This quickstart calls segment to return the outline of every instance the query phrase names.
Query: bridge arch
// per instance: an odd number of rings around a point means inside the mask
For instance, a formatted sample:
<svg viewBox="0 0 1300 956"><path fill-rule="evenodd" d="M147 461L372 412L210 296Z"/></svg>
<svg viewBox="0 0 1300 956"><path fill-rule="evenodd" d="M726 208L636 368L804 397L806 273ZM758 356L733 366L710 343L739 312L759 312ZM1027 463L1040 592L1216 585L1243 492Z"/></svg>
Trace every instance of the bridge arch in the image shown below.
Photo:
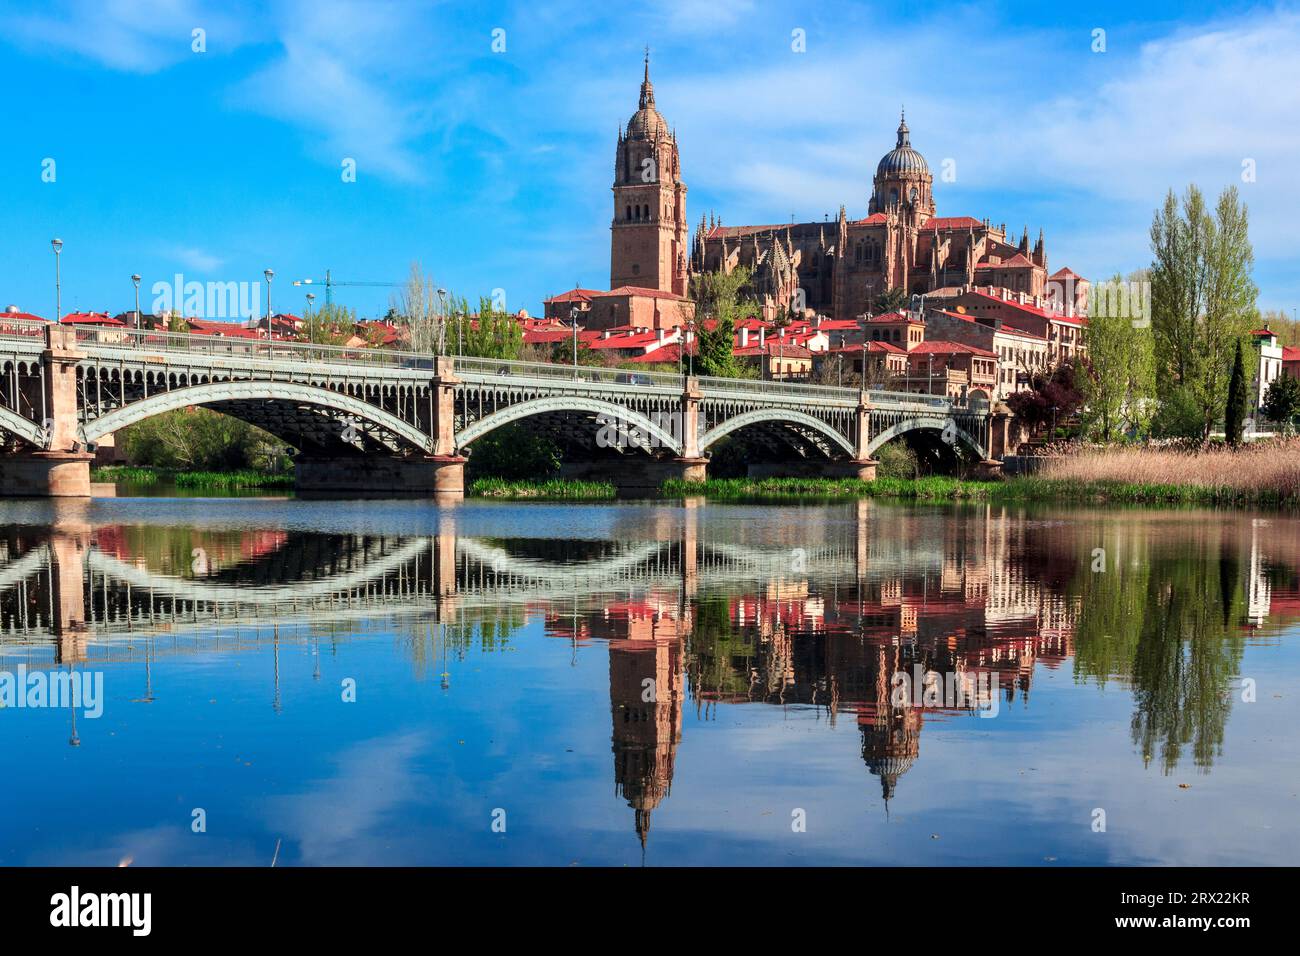
<svg viewBox="0 0 1300 956"><path fill-rule="evenodd" d="M921 430L936 430L942 432L951 426L954 436L983 459L987 454L982 444L965 430L958 426L952 418L937 416L919 416L900 421L871 438L867 450L869 456L874 454L878 449L892 439L910 431Z"/></svg>
<svg viewBox="0 0 1300 956"><path fill-rule="evenodd" d="M465 428L454 437L458 453L477 439L506 424L537 415L559 413L590 413L624 424L653 439L659 447L669 450L678 455L683 452L680 439L641 413L624 406L593 398L581 396L551 396L523 401L487 415Z"/></svg>
<svg viewBox="0 0 1300 956"><path fill-rule="evenodd" d="M798 425L815 431L843 450L852 458L856 452L853 442L826 423L806 413L786 408L752 410L725 420L702 435L699 444L701 452L731 433L752 425L768 423Z"/></svg>
<svg viewBox="0 0 1300 956"><path fill-rule="evenodd" d="M85 423L80 430L85 442L94 442L127 426L162 413L192 406L209 406L220 412L222 403L259 400L288 402L308 405L325 411L341 413L385 431L424 453L433 453L433 439L419 428L363 400L341 392L299 383L250 380L246 381L219 381L181 387L158 393L116 409Z"/></svg>

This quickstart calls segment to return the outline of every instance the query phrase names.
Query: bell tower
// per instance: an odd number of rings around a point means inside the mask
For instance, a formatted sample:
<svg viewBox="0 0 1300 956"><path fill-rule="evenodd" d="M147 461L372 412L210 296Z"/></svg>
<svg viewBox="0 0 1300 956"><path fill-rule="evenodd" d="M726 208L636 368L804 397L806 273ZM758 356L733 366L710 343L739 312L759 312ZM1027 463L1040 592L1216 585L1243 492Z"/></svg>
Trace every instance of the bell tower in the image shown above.
<svg viewBox="0 0 1300 956"><path fill-rule="evenodd" d="M638 108L618 137L613 190L614 209L612 222L610 287L635 286L685 296L687 292L688 230L686 216L686 186L682 183L677 140L656 108L647 50Z"/></svg>

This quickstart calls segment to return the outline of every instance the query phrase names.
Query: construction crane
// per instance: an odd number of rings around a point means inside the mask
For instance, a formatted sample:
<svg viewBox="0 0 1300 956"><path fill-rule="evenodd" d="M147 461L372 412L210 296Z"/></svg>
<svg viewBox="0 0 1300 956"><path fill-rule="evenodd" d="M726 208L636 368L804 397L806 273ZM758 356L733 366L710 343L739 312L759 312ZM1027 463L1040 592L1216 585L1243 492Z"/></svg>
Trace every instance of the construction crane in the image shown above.
<svg viewBox="0 0 1300 956"><path fill-rule="evenodd" d="M310 279L296 280L291 284L295 286L306 286L323 285L325 289L325 301L327 305L332 304L332 289L337 286L364 287L380 287L399 288L403 283L383 282L347 281L332 280L331 271L327 269L323 280Z"/></svg>

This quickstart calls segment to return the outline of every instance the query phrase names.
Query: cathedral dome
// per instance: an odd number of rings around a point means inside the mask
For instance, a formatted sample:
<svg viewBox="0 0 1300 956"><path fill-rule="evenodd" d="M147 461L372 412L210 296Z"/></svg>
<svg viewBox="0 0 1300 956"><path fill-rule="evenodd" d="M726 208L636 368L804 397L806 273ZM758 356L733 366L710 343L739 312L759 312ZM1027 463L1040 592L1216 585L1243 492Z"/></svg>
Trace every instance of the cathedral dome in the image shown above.
<svg viewBox="0 0 1300 956"><path fill-rule="evenodd" d="M627 126L627 138L646 139L654 140L667 136L667 125L662 116L652 105L637 110L630 119Z"/></svg>
<svg viewBox="0 0 1300 956"><path fill-rule="evenodd" d="M647 54L644 77L640 92L639 107L627 123L627 138L632 139L658 140L669 136L668 125L655 106L653 85L650 80Z"/></svg>
<svg viewBox="0 0 1300 956"><path fill-rule="evenodd" d="M910 146L910 132L904 119L900 119L900 124L897 131L897 145L879 161L876 173L878 178L885 178L910 175L929 175L928 165L922 155Z"/></svg>

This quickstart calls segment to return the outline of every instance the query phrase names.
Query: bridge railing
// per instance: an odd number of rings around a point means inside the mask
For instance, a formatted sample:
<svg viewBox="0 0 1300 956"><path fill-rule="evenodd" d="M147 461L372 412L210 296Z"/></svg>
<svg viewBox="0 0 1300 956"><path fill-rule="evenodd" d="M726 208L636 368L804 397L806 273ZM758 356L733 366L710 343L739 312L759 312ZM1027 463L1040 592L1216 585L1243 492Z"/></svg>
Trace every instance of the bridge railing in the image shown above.
<svg viewBox="0 0 1300 956"><path fill-rule="evenodd" d="M522 377L552 381L573 381L592 383L670 388L679 392L683 386L683 377L674 373L620 369L595 366L577 366L554 363L540 363L467 357L454 357L454 367L458 373L510 377Z"/></svg>
<svg viewBox="0 0 1300 956"><path fill-rule="evenodd" d="M428 355L369 347L348 347L240 336L182 333L127 328L77 326L75 336L78 344L86 347L156 353L160 352L281 362L324 363L406 368L433 368L433 360Z"/></svg>
<svg viewBox="0 0 1300 956"><path fill-rule="evenodd" d="M208 356L256 361L343 365L433 371L436 361L433 355L368 346L348 347L240 336L182 333L115 327L74 326L77 344L96 349ZM683 377L677 373L480 358L451 356L455 370L469 375L515 377L558 382L563 381L676 389L683 388ZM857 401L858 389L790 382L702 376L698 379L703 394L777 398L796 401L849 403ZM922 406L945 410L966 407L944 396L871 389L867 394L873 404ZM0 338L22 338L26 340L42 336L48 322L4 318L0 314Z"/></svg>
<svg viewBox="0 0 1300 956"><path fill-rule="evenodd" d="M10 318L0 313L0 339L14 339L27 340L43 338L48 323L42 320L20 319Z"/></svg>

